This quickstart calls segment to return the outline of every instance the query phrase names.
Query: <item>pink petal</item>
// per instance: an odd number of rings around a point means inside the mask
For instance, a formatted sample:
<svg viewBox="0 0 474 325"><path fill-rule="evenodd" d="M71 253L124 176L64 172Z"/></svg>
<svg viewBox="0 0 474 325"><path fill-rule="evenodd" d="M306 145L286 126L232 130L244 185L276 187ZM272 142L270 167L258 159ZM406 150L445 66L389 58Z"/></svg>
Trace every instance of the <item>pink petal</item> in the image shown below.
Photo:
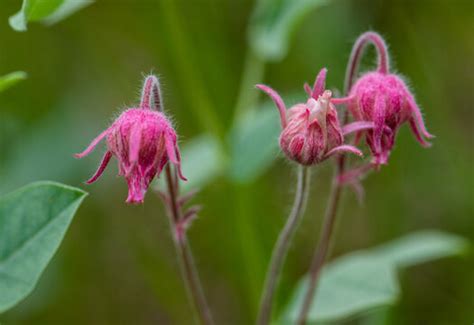
<svg viewBox="0 0 474 325"><path fill-rule="evenodd" d="M351 133L356 132L368 130L374 128L374 123L369 121L356 121L358 122L354 122L347 124L342 127L342 132L344 136Z"/></svg>
<svg viewBox="0 0 474 325"><path fill-rule="evenodd" d="M351 97L335 98L331 98L330 102L336 105L345 104L351 103L350 102L356 97L353 96L349 96Z"/></svg>
<svg viewBox="0 0 474 325"><path fill-rule="evenodd" d="M298 135L294 137L293 138L289 145L289 150L292 156L298 156L300 155L304 145L305 141L303 137Z"/></svg>
<svg viewBox="0 0 474 325"><path fill-rule="evenodd" d="M93 176L88 180L85 182L88 184L90 184L94 182L100 177L107 166L112 156L112 153L109 151L107 151L104 155L100 164L97 170Z"/></svg>
<svg viewBox="0 0 474 325"><path fill-rule="evenodd" d="M169 160L174 164L178 164L178 159L176 155L175 149L176 137L170 132L166 132L164 133L165 145L166 150Z"/></svg>
<svg viewBox="0 0 474 325"><path fill-rule="evenodd" d="M141 126L137 123L132 126L130 131L129 146L129 159L131 166L135 165L138 161L142 135L142 131Z"/></svg>
<svg viewBox="0 0 474 325"><path fill-rule="evenodd" d="M178 151L176 141L176 137L173 133L169 132L166 132L164 136L165 140L165 145L167 154L170 161L175 165L177 169L178 175L182 180L187 180L182 173L181 166L179 149Z"/></svg>
<svg viewBox="0 0 474 325"><path fill-rule="evenodd" d="M415 118L410 118L409 121L411 129L417 140L423 147L430 147L431 145L431 143L426 141L422 136L414 119Z"/></svg>
<svg viewBox="0 0 474 325"><path fill-rule="evenodd" d="M423 135L425 138L430 139L434 138L434 135L430 134L427 130L425 126L423 118L421 112L412 95L407 91L406 90L407 94L408 105L412 113L412 118L415 123L415 128L417 129L417 133ZM416 137L416 132L415 135Z"/></svg>
<svg viewBox="0 0 474 325"><path fill-rule="evenodd" d="M363 154L360 150L353 146L349 145L342 145L332 149L328 152L326 153L325 157L327 158L335 154L346 153L351 153L355 154L359 156L363 156Z"/></svg>
<svg viewBox="0 0 474 325"><path fill-rule="evenodd" d="M176 144L175 147L175 148L178 161L178 164L175 164L175 165L177 169L178 175L182 180L187 181L187 178L183 175L181 167L181 158L179 150Z"/></svg>
<svg viewBox="0 0 474 325"><path fill-rule="evenodd" d="M110 127L98 135L83 152L73 155L77 158L81 158L87 155L94 150L98 143L106 136L107 136L111 128L112 127Z"/></svg>
<svg viewBox="0 0 474 325"><path fill-rule="evenodd" d="M308 96L311 97L312 95L312 90L308 83L305 83L304 85L304 89Z"/></svg>
<svg viewBox="0 0 474 325"><path fill-rule="evenodd" d="M375 99L373 114L374 125L373 136L373 140L376 153L380 153L382 149L382 137L384 129L386 112L386 102L384 96L377 95Z"/></svg>
<svg viewBox="0 0 474 325"><path fill-rule="evenodd" d="M313 88L312 97L317 100L319 98L318 97L322 95L325 89L325 82L326 78L327 70L328 69L325 68L321 69L316 78Z"/></svg>
<svg viewBox="0 0 474 325"><path fill-rule="evenodd" d="M282 128L285 128L287 123L286 116L286 107L282 99L276 91L271 88L267 86L262 84L260 84L256 85L256 87L264 92L271 97L277 107L279 111L281 123Z"/></svg>

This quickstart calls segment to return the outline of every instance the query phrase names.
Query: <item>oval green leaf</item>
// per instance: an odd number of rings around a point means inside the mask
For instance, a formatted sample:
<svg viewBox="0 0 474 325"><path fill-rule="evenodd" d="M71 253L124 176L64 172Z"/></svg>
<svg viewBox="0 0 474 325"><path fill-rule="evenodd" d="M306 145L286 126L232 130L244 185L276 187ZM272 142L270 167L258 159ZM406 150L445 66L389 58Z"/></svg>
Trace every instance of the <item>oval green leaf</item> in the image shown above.
<svg viewBox="0 0 474 325"><path fill-rule="evenodd" d="M356 252L339 258L325 267L322 273L319 286L308 316L308 323L333 322L348 318L379 307L393 305L399 298L400 291L396 275L398 269L440 258L459 254L465 251L468 245L466 240L458 236L436 231L424 231L409 235L384 245L372 249ZM281 319L282 325L296 322L301 308L303 296L307 289L308 278L304 277L299 283L292 298Z"/></svg>
<svg viewBox="0 0 474 325"><path fill-rule="evenodd" d="M52 182L37 182L26 186L0 198L0 313L14 306L28 295L34 288L41 274L58 248L78 207L87 194L79 189Z"/></svg>

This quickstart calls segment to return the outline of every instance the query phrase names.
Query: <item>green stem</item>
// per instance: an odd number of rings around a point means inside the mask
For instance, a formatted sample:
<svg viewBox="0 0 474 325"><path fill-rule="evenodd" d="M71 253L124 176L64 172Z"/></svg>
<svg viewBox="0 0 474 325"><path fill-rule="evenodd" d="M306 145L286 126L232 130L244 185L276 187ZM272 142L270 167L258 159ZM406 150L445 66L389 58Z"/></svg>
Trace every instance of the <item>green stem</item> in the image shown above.
<svg viewBox="0 0 474 325"><path fill-rule="evenodd" d="M257 323L258 325L267 325L271 321L273 300L277 284L282 272L283 267L288 251L290 245L295 232L303 216L305 205L309 190L310 176L310 171L308 167L298 165L298 179L295 197L292 209L286 223L279 236L274 248L266 279L260 307L259 317Z"/></svg>

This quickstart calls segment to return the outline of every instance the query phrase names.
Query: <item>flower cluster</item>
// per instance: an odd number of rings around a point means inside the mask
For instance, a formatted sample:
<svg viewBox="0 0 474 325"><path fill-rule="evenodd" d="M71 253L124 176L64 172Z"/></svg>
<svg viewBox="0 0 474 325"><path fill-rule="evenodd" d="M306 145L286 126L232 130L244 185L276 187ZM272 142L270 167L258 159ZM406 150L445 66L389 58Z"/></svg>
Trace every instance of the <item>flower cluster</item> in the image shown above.
<svg viewBox="0 0 474 325"><path fill-rule="evenodd" d="M161 101L158 85L158 80L153 76L149 76L145 81L140 107L127 109L113 122L111 126L94 139L88 147L81 153L74 155L78 158L82 158L92 152L102 139L106 138L107 150L96 172L87 182L89 184L94 182L101 176L113 155L118 159L119 175L126 179L129 191L126 203L138 204L143 202L145 193L154 177L159 175L168 161L176 166L181 179L185 180L180 167L180 154L177 144L177 135L170 122L162 112L152 108L160 109Z"/></svg>

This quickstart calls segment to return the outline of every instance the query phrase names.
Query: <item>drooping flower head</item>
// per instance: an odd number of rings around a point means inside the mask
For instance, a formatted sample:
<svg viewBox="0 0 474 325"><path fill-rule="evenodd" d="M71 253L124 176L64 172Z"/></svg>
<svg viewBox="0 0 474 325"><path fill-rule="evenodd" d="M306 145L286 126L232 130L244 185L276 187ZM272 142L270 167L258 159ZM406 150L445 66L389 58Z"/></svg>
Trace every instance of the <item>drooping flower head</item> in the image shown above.
<svg viewBox="0 0 474 325"><path fill-rule="evenodd" d="M372 154L372 163L376 168L380 165L387 164L390 153L394 145L396 135L401 125L408 121L415 137L422 146L427 147L431 145L426 139L434 138L426 128L419 108L413 96L403 80L398 76L389 72L389 61L385 43L381 36L373 32L368 32L360 36L356 42L353 53L359 55L365 45L370 42L374 44L377 49L379 57L379 63L376 71L366 73L359 78L351 88L347 100L348 108L355 120L373 122L373 129L366 130L366 140ZM354 70L358 64L353 64Z"/></svg>
<svg viewBox="0 0 474 325"><path fill-rule="evenodd" d="M269 95L279 109L282 129L279 141L282 150L288 158L301 164L306 166L320 163L332 155L343 152L350 152L359 155L363 154L355 147L343 144L344 138L335 107L331 102L331 91L325 89L326 69L322 69L317 76L313 89L306 85L305 88L310 98L304 103L296 104L287 111L283 101L276 91L265 85L257 85L257 87Z"/></svg>
<svg viewBox="0 0 474 325"><path fill-rule="evenodd" d="M139 204L143 202L145 193L154 177L159 175L168 161L175 165L181 179L186 180L181 171L180 155L177 143L177 135L170 122L161 110L162 105L158 79L154 76L148 76L145 81L139 107L127 109L113 122L111 126L94 139L89 146L81 153L74 155L79 159L91 153L102 139L106 138L107 150L96 172L86 183L90 184L94 182L101 176L113 155L118 159L119 175L126 179L129 190L126 203Z"/></svg>

